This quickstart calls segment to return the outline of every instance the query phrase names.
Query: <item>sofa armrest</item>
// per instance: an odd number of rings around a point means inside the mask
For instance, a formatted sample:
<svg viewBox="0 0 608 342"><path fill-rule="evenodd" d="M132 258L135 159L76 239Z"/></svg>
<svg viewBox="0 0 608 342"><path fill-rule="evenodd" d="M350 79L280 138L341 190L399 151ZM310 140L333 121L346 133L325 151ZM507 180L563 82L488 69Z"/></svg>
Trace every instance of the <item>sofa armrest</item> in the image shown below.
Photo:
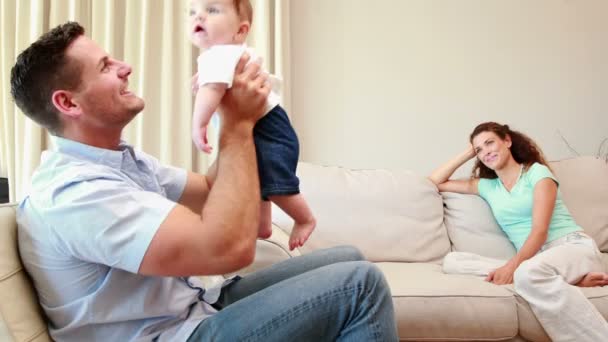
<svg viewBox="0 0 608 342"><path fill-rule="evenodd" d="M47 331L47 326L42 309L38 303L37 296L30 279L22 265L19 255L17 243L16 204L0 204L0 311L4 332L0 331L0 340L4 341L2 334L8 333L15 342L28 341L51 341Z"/></svg>

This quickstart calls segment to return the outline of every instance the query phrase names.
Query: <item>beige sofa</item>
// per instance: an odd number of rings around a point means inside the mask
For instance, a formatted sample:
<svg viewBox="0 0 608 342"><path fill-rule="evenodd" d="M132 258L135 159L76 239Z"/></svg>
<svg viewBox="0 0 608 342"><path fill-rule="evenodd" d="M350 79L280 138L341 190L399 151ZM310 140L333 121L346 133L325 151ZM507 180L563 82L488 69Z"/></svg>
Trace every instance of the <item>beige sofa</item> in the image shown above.
<svg viewBox="0 0 608 342"><path fill-rule="evenodd" d="M273 210L274 232L270 240L258 241L258 250L254 264L239 273L245 273L317 249L343 244L355 245L384 271L392 290L400 339L406 341L550 341L524 301L514 293L512 286L496 286L474 276L446 275L441 272L441 260L451 250L475 252L487 256L508 258L515 252L513 247L498 228L485 202L478 197L446 193L440 194L425 177L408 171L360 170L318 166L302 163L299 168L303 191L318 218L318 226L305 247L292 252L288 251L287 244L291 220L278 210ZM34 294L19 261L16 249L16 229L14 219L14 206L0 208L0 314L4 317L5 333L15 341L47 341L48 337ZM563 198L575 218L596 241L602 252L608 252L608 163L590 156L550 163L559 180ZM608 287L582 290L608 319ZM219 276L205 278L210 282L223 279ZM0 320L0 342L3 329ZM604 255L608 270L608 254Z"/></svg>

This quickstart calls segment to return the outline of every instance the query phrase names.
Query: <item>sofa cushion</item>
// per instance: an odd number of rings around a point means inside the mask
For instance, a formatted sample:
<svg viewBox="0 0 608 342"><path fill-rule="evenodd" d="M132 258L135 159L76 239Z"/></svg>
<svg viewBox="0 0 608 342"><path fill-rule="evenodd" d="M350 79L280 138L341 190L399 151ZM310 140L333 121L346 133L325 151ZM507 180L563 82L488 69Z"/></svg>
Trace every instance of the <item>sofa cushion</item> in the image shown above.
<svg viewBox="0 0 608 342"><path fill-rule="evenodd" d="M0 312L0 341L8 341L6 342L12 341L12 338L10 336L10 334L2 316Z"/></svg>
<svg viewBox="0 0 608 342"><path fill-rule="evenodd" d="M496 221L488 204L480 196L444 192L442 194L444 202L444 207L445 215L444 219L448 234L454 251L468 252L499 259L509 259L516 254L516 249L504 233Z"/></svg>
<svg viewBox="0 0 608 342"><path fill-rule="evenodd" d="M50 341L47 331L47 326L29 277L24 270L19 257L17 246L17 229L15 215L15 207L8 205L0 205L0 312L10 333L15 341Z"/></svg>
<svg viewBox="0 0 608 342"><path fill-rule="evenodd" d="M301 250L305 253L316 249L345 244L357 246L370 261L392 261L415 262L438 261L450 251L450 244L443 221L443 206L441 197L432 183L425 178L408 171L368 170L354 170L343 168L318 166L301 162L298 167L302 193L309 204L317 220L317 227L308 241ZM273 207L273 222L289 233L292 227L293 221L281 211Z"/></svg>
<svg viewBox="0 0 608 342"><path fill-rule="evenodd" d="M559 182L563 200L575 220L588 234L594 238L601 252L608 252L608 212L607 208L608 198L608 161L593 157L578 157L565 160L551 162L550 166Z"/></svg>
<svg viewBox="0 0 608 342"><path fill-rule="evenodd" d="M517 306L513 294L504 287L485 282L482 278L463 275L452 275L444 274L439 265L424 263L376 263L386 276L391 289L400 339L416 341L425 340L462 340L466 341L485 340L507 340L518 335Z"/></svg>

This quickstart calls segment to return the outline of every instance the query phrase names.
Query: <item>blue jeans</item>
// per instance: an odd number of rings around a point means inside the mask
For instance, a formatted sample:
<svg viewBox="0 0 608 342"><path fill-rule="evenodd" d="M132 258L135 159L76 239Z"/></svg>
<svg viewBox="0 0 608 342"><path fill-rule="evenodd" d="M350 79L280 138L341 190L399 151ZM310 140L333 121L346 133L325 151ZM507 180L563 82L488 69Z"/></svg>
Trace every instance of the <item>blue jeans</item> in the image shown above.
<svg viewBox="0 0 608 342"><path fill-rule="evenodd" d="M375 265L366 261L358 250L352 247L344 246L314 252L303 256L290 259L249 275L226 287L217 305L222 307L218 313L202 321L187 341L201 341L391 341L398 341L391 294L383 274Z"/></svg>

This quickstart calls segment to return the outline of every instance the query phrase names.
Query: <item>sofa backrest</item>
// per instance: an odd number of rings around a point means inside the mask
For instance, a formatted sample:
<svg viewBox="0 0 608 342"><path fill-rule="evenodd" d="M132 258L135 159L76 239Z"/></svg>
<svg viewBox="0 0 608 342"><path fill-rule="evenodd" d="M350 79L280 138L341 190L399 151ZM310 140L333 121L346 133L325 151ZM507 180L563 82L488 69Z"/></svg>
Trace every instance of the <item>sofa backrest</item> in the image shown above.
<svg viewBox="0 0 608 342"><path fill-rule="evenodd" d="M550 165L560 184L559 188L564 202L575 220L589 235L593 237L601 252L608 252L608 162L599 158L591 157L579 157L575 158L551 162Z"/></svg>
<svg viewBox="0 0 608 342"><path fill-rule="evenodd" d="M305 253L315 249L324 248L342 244L350 244L358 247L370 261L428 262L441 260L450 250L450 244L443 221L443 206L441 197L432 183L425 178L408 171L368 170L353 170L344 168L319 166L301 162L298 167L302 194L309 204L317 220L317 227L301 251ZM292 220L276 207L273 210L273 222L287 232L291 232Z"/></svg>
<svg viewBox="0 0 608 342"><path fill-rule="evenodd" d="M14 205L0 205L0 316L4 319L4 323L12 339L17 342L28 341L42 342L51 340L47 332L47 326L30 279L26 273L20 260L17 245L17 229Z"/></svg>
<svg viewBox="0 0 608 342"><path fill-rule="evenodd" d="M447 251L447 243L451 243L451 250L471 252L491 257L507 259L515 254L515 249L498 226L486 202L477 196L442 193L443 198L437 195L435 187L423 177L406 171L370 170L354 170L336 167L326 167L300 162L298 172L301 182L301 189L317 218L318 227L301 251L305 253L311 250L347 243L359 247L371 261L398 261L415 262L428 261L443 257ZM608 162L594 157L579 157L549 163L559 183L562 198L577 223L594 238L602 252L608 252ZM277 208L273 208L273 222L289 233L293 222ZM441 211L443 204L446 212ZM446 241L446 231L449 237Z"/></svg>

